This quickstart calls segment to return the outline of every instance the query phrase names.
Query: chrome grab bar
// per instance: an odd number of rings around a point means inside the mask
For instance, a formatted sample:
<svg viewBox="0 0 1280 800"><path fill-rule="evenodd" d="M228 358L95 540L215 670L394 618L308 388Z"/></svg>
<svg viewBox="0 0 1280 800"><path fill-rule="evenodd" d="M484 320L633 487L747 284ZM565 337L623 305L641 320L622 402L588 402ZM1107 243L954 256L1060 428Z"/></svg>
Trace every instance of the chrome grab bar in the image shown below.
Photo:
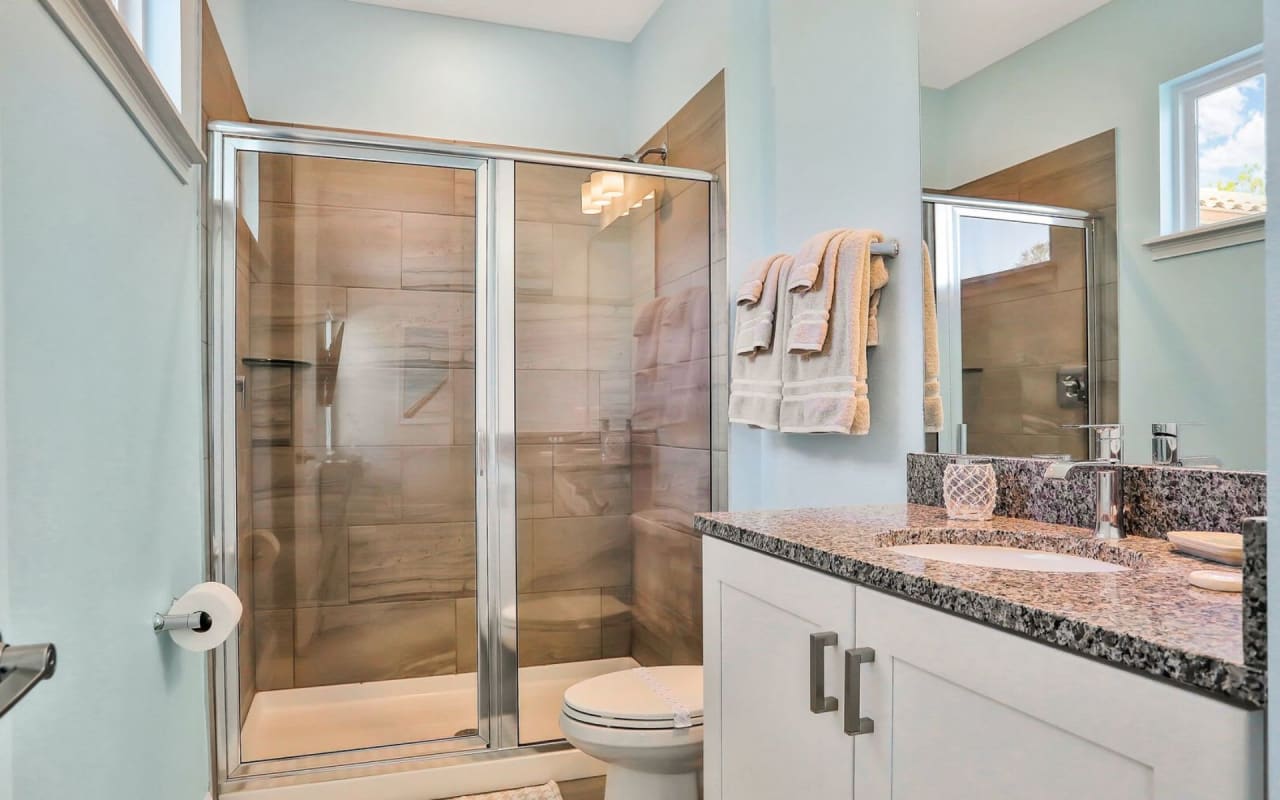
<svg viewBox="0 0 1280 800"><path fill-rule="evenodd" d="M35 687L40 681L52 678L56 667L56 648L50 643L31 645L7 645L0 639L0 717L2 717Z"/></svg>

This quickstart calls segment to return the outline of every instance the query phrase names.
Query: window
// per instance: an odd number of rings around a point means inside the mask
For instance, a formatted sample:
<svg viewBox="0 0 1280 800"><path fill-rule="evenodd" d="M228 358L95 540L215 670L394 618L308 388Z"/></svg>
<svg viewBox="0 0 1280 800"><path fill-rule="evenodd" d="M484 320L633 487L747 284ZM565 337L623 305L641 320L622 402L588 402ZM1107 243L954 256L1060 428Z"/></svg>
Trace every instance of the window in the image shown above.
<svg viewBox="0 0 1280 800"><path fill-rule="evenodd" d="M1176 235L1212 226L1215 233L1226 227L1244 227L1256 222L1257 233L1250 241L1261 239L1261 215L1266 213L1265 80L1261 46L1234 55L1161 86L1161 99L1164 167L1163 172L1162 234ZM1243 243L1229 240L1212 246Z"/></svg>
<svg viewBox="0 0 1280 800"><path fill-rule="evenodd" d="M41 0L45 8L108 85L145 136L182 182L189 180L191 166L203 163L200 100L199 96L200 0Z"/></svg>

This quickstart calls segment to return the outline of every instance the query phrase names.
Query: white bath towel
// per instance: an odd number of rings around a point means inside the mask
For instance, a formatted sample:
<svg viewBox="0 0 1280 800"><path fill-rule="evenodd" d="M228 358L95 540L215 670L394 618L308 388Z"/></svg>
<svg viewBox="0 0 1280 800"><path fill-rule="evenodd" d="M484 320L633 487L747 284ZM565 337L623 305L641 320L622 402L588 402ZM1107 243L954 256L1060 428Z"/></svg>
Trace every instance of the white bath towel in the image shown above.
<svg viewBox="0 0 1280 800"><path fill-rule="evenodd" d="M803 243L795 259L787 285L788 291L807 291L815 285L821 270L821 263L829 249L832 239L846 234L849 229L832 229L811 237Z"/></svg>
<svg viewBox="0 0 1280 800"><path fill-rule="evenodd" d="M864 230L848 233L838 241L834 260L825 260L817 282L810 292L792 294L792 351L784 363L780 427L782 432L865 434L870 430L870 411L867 384L867 339L871 292L872 265L869 252L871 241L879 241L879 233ZM797 317L803 313L811 324L797 328ZM819 333L824 341L818 350L811 349Z"/></svg>
<svg viewBox="0 0 1280 800"><path fill-rule="evenodd" d="M944 423L943 403L940 394L940 385L939 376L940 366L935 284L929 249L927 243L922 248L924 352L924 410L925 432L936 433L941 431Z"/></svg>
<svg viewBox="0 0 1280 800"><path fill-rule="evenodd" d="M886 277L878 285L872 280L868 296L887 282L887 273L881 256L871 257L870 245L881 240L879 232L867 230L851 230L842 232L831 238L821 261L821 266L814 285L806 291L792 291L791 321L788 333L788 350L793 353L818 353L824 349L830 326L831 311L837 287L836 278L841 271L854 270L865 272L873 279L881 273L886 273ZM868 319L871 313L868 298Z"/></svg>
<svg viewBox="0 0 1280 800"><path fill-rule="evenodd" d="M733 358L728 418L730 422L772 430L778 429L782 387L783 360L787 358L784 338L780 333L766 349L752 349L745 353L736 353ZM790 304L787 297L786 284L793 260L789 255L776 258L770 270L776 273L766 284L773 286L773 300L777 309L776 325L780 331L785 331L789 321Z"/></svg>
<svg viewBox="0 0 1280 800"><path fill-rule="evenodd" d="M775 335L778 299L781 295L778 291L778 280L780 259L789 258L781 254L776 254L764 260L769 265L762 282L762 290L759 301L754 303L743 302L741 298L747 288L744 284L738 304L734 342L734 353L744 355L769 349Z"/></svg>

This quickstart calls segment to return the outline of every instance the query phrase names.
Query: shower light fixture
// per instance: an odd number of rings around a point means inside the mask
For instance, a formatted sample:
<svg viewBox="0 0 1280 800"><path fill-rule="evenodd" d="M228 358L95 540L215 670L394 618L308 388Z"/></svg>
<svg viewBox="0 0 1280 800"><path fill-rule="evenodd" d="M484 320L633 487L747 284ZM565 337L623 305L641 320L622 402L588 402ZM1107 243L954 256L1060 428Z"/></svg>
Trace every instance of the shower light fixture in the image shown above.
<svg viewBox="0 0 1280 800"><path fill-rule="evenodd" d="M590 181L586 181L581 186L581 210L584 215L599 215L602 211L601 206L597 204L592 191L592 186Z"/></svg>
<svg viewBox="0 0 1280 800"><path fill-rule="evenodd" d="M611 199L623 196L624 190L624 177L621 173L606 171L592 172L591 179L592 192L599 198Z"/></svg>

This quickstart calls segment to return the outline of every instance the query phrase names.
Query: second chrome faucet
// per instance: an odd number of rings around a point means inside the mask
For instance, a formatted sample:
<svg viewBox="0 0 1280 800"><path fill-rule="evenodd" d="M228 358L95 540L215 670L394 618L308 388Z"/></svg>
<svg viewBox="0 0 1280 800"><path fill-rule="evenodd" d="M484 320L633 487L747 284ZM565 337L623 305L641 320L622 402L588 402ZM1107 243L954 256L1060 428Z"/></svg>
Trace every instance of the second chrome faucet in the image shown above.
<svg viewBox="0 0 1280 800"><path fill-rule="evenodd" d="M1097 438L1097 459L1082 462L1056 461L1049 464L1045 472L1045 478L1063 482L1076 470L1091 469L1097 472L1096 512L1094 534L1096 539L1113 540L1124 539L1122 469L1121 464L1123 429L1121 425L1075 425L1063 426L1072 429L1088 429L1094 431Z"/></svg>

